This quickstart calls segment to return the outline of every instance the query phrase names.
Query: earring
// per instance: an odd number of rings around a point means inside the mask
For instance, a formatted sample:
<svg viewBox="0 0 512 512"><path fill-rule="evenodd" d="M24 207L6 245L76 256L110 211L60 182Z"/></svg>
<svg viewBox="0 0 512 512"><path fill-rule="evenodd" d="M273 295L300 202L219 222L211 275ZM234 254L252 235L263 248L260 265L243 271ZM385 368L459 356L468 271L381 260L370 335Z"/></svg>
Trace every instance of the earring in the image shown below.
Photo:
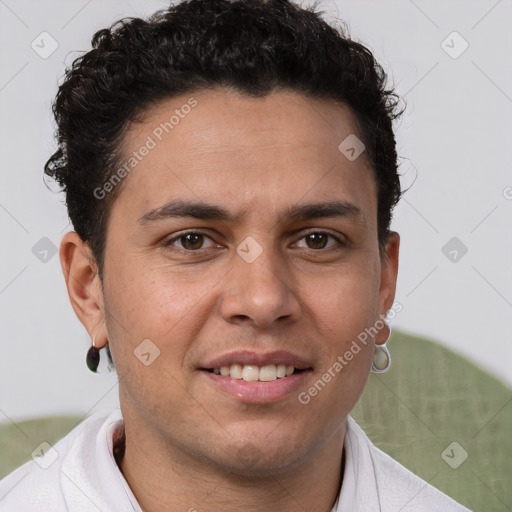
<svg viewBox="0 0 512 512"><path fill-rule="evenodd" d="M381 345L375 345L374 351L374 355L373 360L371 366L371 372L375 374L379 374L384 373L388 370L391 364L391 358L390 353L386 345L391 335L391 329L386 325L389 330L389 334L387 339L385 343Z"/></svg>
<svg viewBox="0 0 512 512"><path fill-rule="evenodd" d="M96 347L93 340L92 344L87 353L86 360L87 365L90 370L95 373L97 372L98 364L99 366L100 356L99 349Z"/></svg>
<svg viewBox="0 0 512 512"><path fill-rule="evenodd" d="M374 356L371 367L371 372L375 374L385 373L389 368L391 364L391 357L388 348L384 345L377 345L374 352Z"/></svg>

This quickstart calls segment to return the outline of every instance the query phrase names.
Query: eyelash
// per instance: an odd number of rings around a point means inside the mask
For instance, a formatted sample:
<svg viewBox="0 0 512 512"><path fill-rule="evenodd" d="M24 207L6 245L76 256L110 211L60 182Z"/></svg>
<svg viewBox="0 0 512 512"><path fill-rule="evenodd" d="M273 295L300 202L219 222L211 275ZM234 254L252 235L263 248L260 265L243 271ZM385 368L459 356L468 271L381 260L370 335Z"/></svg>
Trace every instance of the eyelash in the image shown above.
<svg viewBox="0 0 512 512"><path fill-rule="evenodd" d="M192 230L188 230L180 233L176 236L171 239L169 239L162 244L166 247L170 247L175 242L179 240L187 235L192 234L200 235L204 237L208 238L213 241L213 239L207 234L200 231ZM346 246L346 243L338 237L329 232L316 230L318 231L311 231L304 234L299 240L299 241L310 235L317 234L322 234L334 239L338 245L342 247ZM203 248L198 249L194 250L175 247L176 252L183 254L199 253ZM320 249L315 249L305 248L312 251L317 252L329 251L334 247L328 247Z"/></svg>

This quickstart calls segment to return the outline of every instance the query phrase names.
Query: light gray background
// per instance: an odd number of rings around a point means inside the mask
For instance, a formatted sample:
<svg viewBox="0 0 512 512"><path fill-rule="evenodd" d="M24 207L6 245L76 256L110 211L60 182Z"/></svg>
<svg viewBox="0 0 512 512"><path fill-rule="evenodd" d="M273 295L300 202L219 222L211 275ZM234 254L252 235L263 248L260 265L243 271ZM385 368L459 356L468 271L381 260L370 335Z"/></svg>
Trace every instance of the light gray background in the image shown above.
<svg viewBox="0 0 512 512"><path fill-rule="evenodd" d="M393 228L401 233L401 255L397 296L404 309L393 322L394 327L436 339L512 385L512 271L512 240L510 226L512 207L511 141L512 133L511 1L365 1L322 1L329 22L339 16L347 21L353 37L369 46L391 75L399 94L404 95L408 108L396 131L404 186L412 185L396 211ZM42 180L44 163L54 150L51 103L65 66L79 55L78 50L89 50L92 33L125 16L144 16L168 4L164 1L26 1L0 0L0 129L1 159L0 220L2 239L0 274L1 347L0 358L0 422L56 413L82 413L117 404L116 375L92 375L85 366L85 353L90 341L69 303L57 254L42 263L31 250L45 236L57 247L63 234L70 229L62 196L48 191ZM455 30L469 43L469 48L455 60L440 45ZM30 47L44 30L58 42L58 49L45 60ZM455 235L469 250L455 263L443 254L442 247ZM462 40L450 38L445 42L457 52Z"/></svg>

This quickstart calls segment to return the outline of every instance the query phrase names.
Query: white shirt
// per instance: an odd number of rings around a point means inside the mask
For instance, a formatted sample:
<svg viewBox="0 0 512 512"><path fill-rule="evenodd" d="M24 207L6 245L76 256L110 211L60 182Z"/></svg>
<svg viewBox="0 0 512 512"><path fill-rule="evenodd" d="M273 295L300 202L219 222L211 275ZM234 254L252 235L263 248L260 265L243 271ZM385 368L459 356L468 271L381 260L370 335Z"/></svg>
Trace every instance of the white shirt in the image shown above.
<svg viewBox="0 0 512 512"><path fill-rule="evenodd" d="M41 456L21 466L0 481L0 512L143 512L115 461L113 453L113 431L122 425L121 411L116 409L99 412L90 416ZM331 512L464 512L469 510L425 482L373 445L355 421L349 415L345 440L345 467L341 491Z"/></svg>

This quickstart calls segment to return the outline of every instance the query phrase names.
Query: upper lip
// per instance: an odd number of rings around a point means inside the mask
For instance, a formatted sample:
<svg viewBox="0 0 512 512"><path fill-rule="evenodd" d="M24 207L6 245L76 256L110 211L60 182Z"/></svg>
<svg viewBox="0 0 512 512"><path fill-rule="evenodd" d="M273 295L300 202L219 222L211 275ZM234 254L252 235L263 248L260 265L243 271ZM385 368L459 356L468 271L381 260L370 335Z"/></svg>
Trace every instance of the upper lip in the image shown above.
<svg viewBox="0 0 512 512"><path fill-rule="evenodd" d="M201 368L206 369L212 369L229 366L235 364L248 365L263 366L272 364L279 365L293 366L298 369L306 369L312 366L302 357L286 351L275 351L263 353L249 350L238 350L224 354L206 362Z"/></svg>

